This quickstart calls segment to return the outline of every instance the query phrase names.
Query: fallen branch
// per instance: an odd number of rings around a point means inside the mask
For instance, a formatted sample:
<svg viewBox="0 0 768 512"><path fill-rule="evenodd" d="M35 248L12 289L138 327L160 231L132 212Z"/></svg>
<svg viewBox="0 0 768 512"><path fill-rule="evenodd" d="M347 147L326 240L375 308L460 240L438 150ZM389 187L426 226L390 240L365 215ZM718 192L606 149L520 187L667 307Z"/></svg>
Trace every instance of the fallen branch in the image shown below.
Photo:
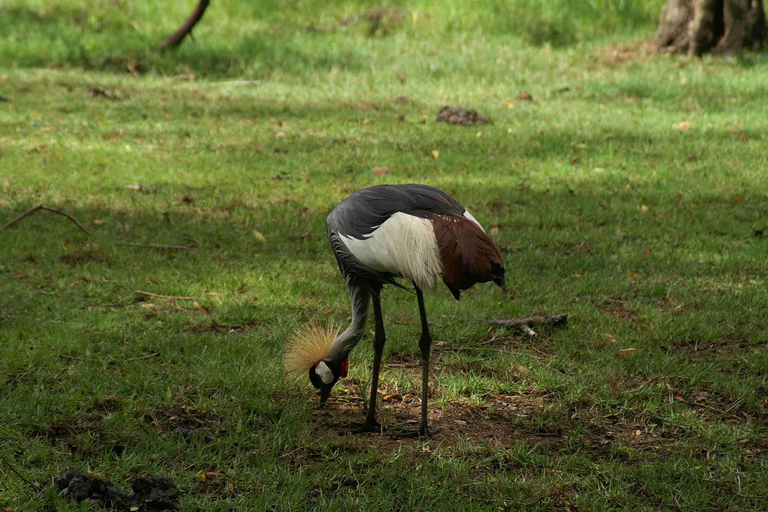
<svg viewBox="0 0 768 512"><path fill-rule="evenodd" d="M196 297L180 296L175 296L163 295L145 291L137 290L136 289L136 293L139 294L148 296L152 297L161 298L169 300L196 300Z"/></svg>
<svg viewBox="0 0 768 512"><path fill-rule="evenodd" d="M127 362L142 360L148 359L159 356L160 354L159 352L155 352L150 354L138 357L127 359Z"/></svg>
<svg viewBox="0 0 768 512"><path fill-rule="evenodd" d="M0 459L2 459L11 471L16 474L19 478L39 492L43 489L38 485L30 481L18 472L10 463L4 456L0 455Z"/></svg>
<svg viewBox="0 0 768 512"><path fill-rule="evenodd" d="M199 22L203 15L209 4L209 0L199 0L199 1L194 10L181 26L164 41L157 49L158 51L162 52L169 48L175 47L181 44L184 38L191 33L195 25Z"/></svg>
<svg viewBox="0 0 768 512"><path fill-rule="evenodd" d="M545 325L562 326L567 324L568 318L567 314L559 315L537 316L532 317L512 319L486 319L467 317L462 317L454 315L447 315L450 318L465 320L469 320L512 328L516 328L522 331L532 337L536 337L537 333L529 326L533 325Z"/></svg>
<svg viewBox="0 0 768 512"><path fill-rule="evenodd" d="M90 232L77 222L73 217L66 213L62 211L52 208L40 204L30 209L13 219L3 226L2 230L4 230L26 217L38 210L43 210L52 212L66 217L74 223L79 228L84 232L90 236Z"/></svg>
<svg viewBox="0 0 768 512"><path fill-rule="evenodd" d="M132 243L118 243L114 246L126 246L135 247L156 249L173 250L178 250L195 249L197 246L189 246L167 245L144 244Z"/></svg>

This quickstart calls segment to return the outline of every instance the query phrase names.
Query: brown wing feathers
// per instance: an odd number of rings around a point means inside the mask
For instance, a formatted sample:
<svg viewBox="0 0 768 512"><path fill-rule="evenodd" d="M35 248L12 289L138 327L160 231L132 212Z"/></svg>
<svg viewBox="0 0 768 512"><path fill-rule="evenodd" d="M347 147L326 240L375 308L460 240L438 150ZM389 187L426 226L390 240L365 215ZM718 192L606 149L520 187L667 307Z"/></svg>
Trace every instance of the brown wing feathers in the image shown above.
<svg viewBox="0 0 768 512"><path fill-rule="evenodd" d="M443 280L456 299L460 299L460 290L465 290L477 283L492 281L500 285L504 285L504 272L499 251L485 232L476 224L462 215L443 215L425 212L425 216L431 220L434 229L443 267Z"/></svg>

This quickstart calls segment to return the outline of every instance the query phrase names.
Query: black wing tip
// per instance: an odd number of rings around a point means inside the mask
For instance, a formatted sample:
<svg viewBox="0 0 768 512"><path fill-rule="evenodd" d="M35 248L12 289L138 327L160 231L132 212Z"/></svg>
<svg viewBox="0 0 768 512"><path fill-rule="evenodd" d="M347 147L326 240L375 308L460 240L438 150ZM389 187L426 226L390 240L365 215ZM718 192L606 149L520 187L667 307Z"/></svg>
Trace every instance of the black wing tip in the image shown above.
<svg viewBox="0 0 768 512"><path fill-rule="evenodd" d="M459 301L461 297L461 291L456 287L444 281L446 285L453 295L455 299L455 300Z"/></svg>
<svg viewBox="0 0 768 512"><path fill-rule="evenodd" d="M503 288L505 285L505 270L502 265L492 262L491 265L491 275L492 275L491 279L494 283Z"/></svg>

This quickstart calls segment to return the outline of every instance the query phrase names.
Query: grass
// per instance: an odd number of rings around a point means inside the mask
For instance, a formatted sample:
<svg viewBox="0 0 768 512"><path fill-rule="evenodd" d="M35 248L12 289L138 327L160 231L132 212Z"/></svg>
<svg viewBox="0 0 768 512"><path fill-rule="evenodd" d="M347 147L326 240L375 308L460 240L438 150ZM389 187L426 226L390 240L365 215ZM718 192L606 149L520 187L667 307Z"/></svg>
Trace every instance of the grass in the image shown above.
<svg viewBox="0 0 768 512"><path fill-rule="evenodd" d="M189 5L4 2L0 41L0 93L11 101L0 103L0 223L39 203L65 210L91 231L88 236L62 216L40 211L0 233L0 453L32 481L43 483L71 468L100 473L124 487L138 474L170 475L184 491L182 510L433 510L624 510L765 508L768 491L766 282L768 129L764 54L702 61L660 58L632 39L652 36L654 9L627 2L571 3L570 46L506 33L501 15L528 6L544 25L565 16L549 3L498 2L476 11L457 1L444 10L425 2L386 4L424 13L425 26L395 25L371 38L358 23L331 31L306 31L307 24L328 23L375 4L343 2L313 17L317 3L212 5L196 36L175 54L159 56L147 50L184 17ZM325 214L351 191L367 185L422 182L448 190L494 233L508 270L508 288L477 286L456 303L444 288L428 294L427 305L436 341L430 413L442 432L432 440L399 442L382 436L340 437L336 432L361 417L372 357L369 335L353 354L350 376L321 411L307 382L285 382L280 363L283 342L293 329L310 319L348 323L349 302L323 233ZM387 288L383 305L388 335L379 419L391 429L417 417L419 402L418 314L413 294ZM523 317L537 311L570 314L568 329L545 330L535 339L449 316ZM0 463L0 507L83 510L48 491L39 495ZM491 116L495 124L472 128L434 124L434 115L442 104L470 107ZM172 251L125 246L121 243L189 245L195 249ZM137 290L196 298L171 301L137 294ZM614 8L597 18L584 9L587 4ZM195 81L173 79L175 73L194 73ZM138 183L150 188L149 194L125 188ZM615 19L616 35L599 27ZM373 166L388 167L390 175L372 174ZM228 77L261 82L237 86ZM517 100L520 91L530 92L534 101Z"/></svg>

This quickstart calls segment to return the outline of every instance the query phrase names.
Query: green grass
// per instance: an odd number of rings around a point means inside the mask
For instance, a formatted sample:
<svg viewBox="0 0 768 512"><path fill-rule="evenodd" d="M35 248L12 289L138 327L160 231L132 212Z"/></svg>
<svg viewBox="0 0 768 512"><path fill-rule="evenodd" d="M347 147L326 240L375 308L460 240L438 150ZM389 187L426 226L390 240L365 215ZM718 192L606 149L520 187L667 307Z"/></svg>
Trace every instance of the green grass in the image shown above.
<svg viewBox="0 0 768 512"><path fill-rule="evenodd" d="M765 54L702 61L657 57L631 39L651 37L658 4L641 8L634 2L569 2L561 11L551 2L488 2L484 10L456 1L447 8L426 1L385 4L407 9L406 21L369 38L364 23L329 31L305 30L377 4L346 2L320 12L317 2L213 4L196 35L175 54L157 55L148 50L186 16L188 4L4 2L0 32L0 106L0 224L39 203L67 211L92 233L87 236L65 217L38 211L0 234L0 454L34 482L44 483L70 468L101 473L126 488L136 475L170 476L184 491L182 510L546 510L765 509L768 492L768 322L765 317L768 233ZM282 345L291 331L309 319L349 322L349 300L324 235L325 214L351 191L377 183L424 182L452 193L495 235L507 269L508 287L477 286L456 303L445 288L428 294L427 306L436 340L430 409L442 432L430 441L394 441L382 436L340 437L336 432L361 416L373 356L368 335L354 353L349 377L322 411L307 381L285 382L281 368ZM388 337L379 418L391 429L417 417L419 401L418 314L414 295L387 288L383 305ZM520 317L539 311L571 315L567 329L543 330L537 340L449 316ZM38 495L0 462L0 507L85 510L49 492ZM471 128L434 124L435 113L444 104L473 108L492 117L495 124ZM569 34L566 45L505 29L527 12ZM120 243L194 245L195 249L173 252L125 246ZM199 305L142 296L135 291L195 297ZM125 187L137 183L153 188L147 195ZM173 433L178 426L195 430L187 438ZM175 73L194 73L195 81L173 79ZM389 167L387 177L371 173L373 166ZM90 95L96 86L118 99ZM261 83L238 86L229 76ZM534 96L531 102L515 99L522 90ZM199 471L223 473L199 481ZM410 23L417 9L425 25ZM584 6L614 7L601 14Z"/></svg>

